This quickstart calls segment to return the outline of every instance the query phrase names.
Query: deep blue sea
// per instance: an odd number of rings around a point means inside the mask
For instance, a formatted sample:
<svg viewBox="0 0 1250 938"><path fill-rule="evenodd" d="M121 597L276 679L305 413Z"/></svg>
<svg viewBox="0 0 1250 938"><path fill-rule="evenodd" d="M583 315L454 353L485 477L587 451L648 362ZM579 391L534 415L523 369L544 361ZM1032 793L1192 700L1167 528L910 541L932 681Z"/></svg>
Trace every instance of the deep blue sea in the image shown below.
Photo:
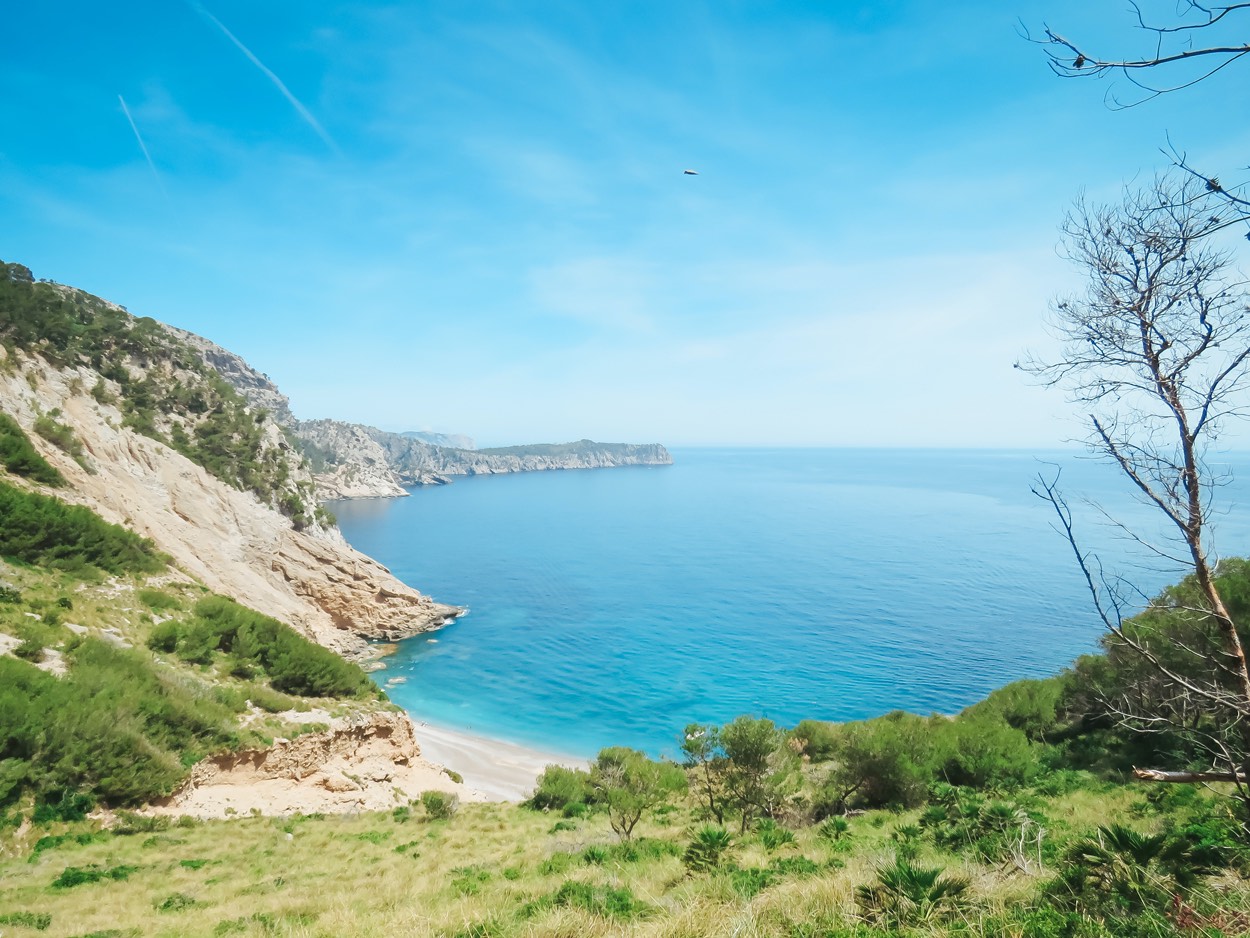
<svg viewBox="0 0 1250 938"><path fill-rule="evenodd" d="M1101 631L1067 543L1052 529L1053 509L1029 492L1035 475L1060 463L1066 489L1100 499L1115 515L1161 530L1109 467L1068 452L812 449L677 449L673 466L537 473L458 479L449 486L416 488L410 498L332 503L347 540L420 590L471 612L444 630L404 642L377 678L407 677L387 693L420 720L575 755L593 755L601 746L621 744L670 755L686 722L723 722L745 712L790 725L805 717L844 721L894 710L953 713L1012 679L1049 675L1095 647ZM1131 544L1096 512L1086 509L1078 517L1085 543L1150 594L1176 579L1176 571L1132 553ZM1221 487L1215 545L1227 556L1250 552L1249 483Z"/></svg>

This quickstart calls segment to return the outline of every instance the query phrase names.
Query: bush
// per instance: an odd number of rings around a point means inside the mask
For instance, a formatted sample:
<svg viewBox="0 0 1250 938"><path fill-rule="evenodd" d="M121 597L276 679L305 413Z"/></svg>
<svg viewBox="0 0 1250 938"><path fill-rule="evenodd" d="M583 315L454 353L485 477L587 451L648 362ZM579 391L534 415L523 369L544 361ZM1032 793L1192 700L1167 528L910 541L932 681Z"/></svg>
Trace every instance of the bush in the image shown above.
<svg viewBox="0 0 1250 938"><path fill-rule="evenodd" d="M152 650L165 653L173 653L177 647L181 634L181 626L176 622L171 620L160 623L154 627L147 640L146 645Z"/></svg>
<svg viewBox="0 0 1250 938"><path fill-rule="evenodd" d="M138 867L122 865L107 868L94 864L85 867L68 867L51 883L53 889L65 889L106 880L125 880L133 873L137 871Z"/></svg>
<svg viewBox="0 0 1250 938"><path fill-rule="evenodd" d="M592 767L590 778L597 799L606 805L612 829L623 839L629 840L633 830L645 812L661 804L674 794L685 790L687 782L684 772L675 763L651 761L644 753L624 747L610 747L601 751Z"/></svg>
<svg viewBox="0 0 1250 938"><path fill-rule="evenodd" d="M0 805L13 802L27 789L38 796L40 817L59 816L85 795L116 806L139 804L170 793L185 776L188 766L215 749L237 745L232 714L198 687L166 674L158 674L145 654L86 637L66 657L70 672L60 680L12 657L0 656L0 724L6 728L0 738Z"/></svg>
<svg viewBox="0 0 1250 938"><path fill-rule="evenodd" d="M706 826L697 831L683 854L683 864L692 872L704 872L718 867L722 859L735 845L732 835L722 827Z"/></svg>
<svg viewBox="0 0 1250 938"><path fill-rule="evenodd" d="M227 652L237 661L247 662L265 669L275 690L307 697L364 697L376 694L376 688L359 666L308 640L283 623L249 609L225 597L211 596L198 602L194 608L195 620L182 631L178 647L179 655L192 662L208 663L217 651Z"/></svg>
<svg viewBox="0 0 1250 938"><path fill-rule="evenodd" d="M57 410L47 414L43 414L36 418L33 427L37 433L71 456L81 465L86 466L86 457L81 443L68 425L59 422L54 418L61 413Z"/></svg>
<svg viewBox="0 0 1250 938"><path fill-rule="evenodd" d="M0 556L39 566L48 566L74 571L92 568L112 574L153 573L165 568L165 558L155 550L152 543L116 525L110 524L85 507L67 504L54 498L24 491L0 482L0 516L6 521L0 528Z"/></svg>
<svg viewBox="0 0 1250 938"><path fill-rule="evenodd" d="M51 914L47 913L14 912L0 914L0 925L12 925L42 931L50 927L52 920Z"/></svg>
<svg viewBox="0 0 1250 938"><path fill-rule="evenodd" d="M988 717L962 717L945 723L935 737L936 748L934 770L951 784L983 788L993 785L1020 785L1033 776L1038 768L1035 751L1022 731Z"/></svg>
<svg viewBox="0 0 1250 938"><path fill-rule="evenodd" d="M556 765L549 765L538 778L536 790L525 803L526 806L538 810L560 810L571 804L584 804L591 794L589 773L583 770Z"/></svg>
<svg viewBox="0 0 1250 938"><path fill-rule="evenodd" d="M427 791L421 794L421 803L427 814L431 819L440 820L447 820L454 816L458 807L458 796L440 791Z"/></svg>
<svg viewBox="0 0 1250 938"><path fill-rule="evenodd" d="M826 762L836 756L836 733L833 724L809 719L801 721L788 735L800 753L814 763Z"/></svg>
<svg viewBox="0 0 1250 938"><path fill-rule="evenodd" d="M965 710L961 717L991 716L1024 733L1030 741L1041 742L1056 731L1058 723L1058 711L1064 692L1065 677L1059 676L1043 680L1020 680L994 690L982 701Z"/></svg>
<svg viewBox="0 0 1250 938"><path fill-rule="evenodd" d="M27 478L34 482L59 487L65 484L65 478L35 450L29 439L14 419L8 414L0 413L0 464L10 473Z"/></svg>
<svg viewBox="0 0 1250 938"><path fill-rule="evenodd" d="M181 603L178 598L160 589L142 588L137 591L138 599L152 611L163 611L181 608Z"/></svg>
<svg viewBox="0 0 1250 938"><path fill-rule="evenodd" d="M184 893L176 892L153 904L157 911L164 912L173 912L182 911L200 904L192 897Z"/></svg>
<svg viewBox="0 0 1250 938"><path fill-rule="evenodd" d="M579 908L599 917L621 920L635 919L647 913L651 908L634 897L627 887L616 888L569 880L564 882L556 892L526 904L521 911L522 917L530 917L540 911L554 907L568 907Z"/></svg>

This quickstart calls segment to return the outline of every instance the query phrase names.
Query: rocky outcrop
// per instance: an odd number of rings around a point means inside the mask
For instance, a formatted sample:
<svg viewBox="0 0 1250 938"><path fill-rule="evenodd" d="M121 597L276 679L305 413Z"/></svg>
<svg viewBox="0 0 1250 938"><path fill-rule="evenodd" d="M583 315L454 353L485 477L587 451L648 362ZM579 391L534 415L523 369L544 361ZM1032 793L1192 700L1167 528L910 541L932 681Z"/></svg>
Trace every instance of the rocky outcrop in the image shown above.
<svg viewBox="0 0 1250 938"><path fill-rule="evenodd" d="M439 627L461 610L435 602L397 580L385 567L348 546L336 528L314 527L297 532L289 519L251 493L231 487L165 444L125 427L119 407L82 390L94 387L100 376L88 367L55 368L38 358L17 354L12 361L0 361L0 399L46 458L65 475L70 485L58 496L87 505L106 519L151 539L182 571L211 589L290 624L318 642L349 656L367 652L366 638L393 639ZM37 416L55 411L82 445L81 463L32 432ZM267 432L282 435L273 424Z"/></svg>
<svg viewBox="0 0 1250 938"><path fill-rule="evenodd" d="M215 370L256 408L265 410L280 426L289 427L295 419L290 409L289 400L277 387L268 376L256 370L241 357L196 334L165 324L161 324L165 331L179 341L195 350L211 368Z"/></svg>
<svg viewBox="0 0 1250 938"><path fill-rule="evenodd" d="M294 427L294 432L305 448L306 455L314 467L318 498L324 499L404 496L408 494L402 487L398 477L391 467L385 451L364 426L324 419L298 422Z"/></svg>
<svg viewBox="0 0 1250 938"><path fill-rule="evenodd" d="M308 733L291 740L277 739L270 748L235 751L211 757L194 766L187 781L172 796L153 805L150 813L216 818L256 811L266 814L389 810L428 790L440 790L462 796L466 791L439 767L422 759L410 719L400 713L376 713L340 723L323 732Z"/></svg>

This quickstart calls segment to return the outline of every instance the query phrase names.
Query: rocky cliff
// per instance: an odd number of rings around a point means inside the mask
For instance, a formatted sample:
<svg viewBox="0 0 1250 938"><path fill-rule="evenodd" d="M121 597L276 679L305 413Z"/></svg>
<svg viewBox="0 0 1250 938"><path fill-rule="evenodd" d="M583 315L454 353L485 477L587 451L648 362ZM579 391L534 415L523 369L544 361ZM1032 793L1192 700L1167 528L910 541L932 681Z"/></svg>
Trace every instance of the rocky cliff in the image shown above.
<svg viewBox="0 0 1250 938"><path fill-rule="evenodd" d="M117 307L69 288L34 282L0 263L0 408L9 413L70 484L61 497L86 505L105 518L151 539L185 574L211 588L292 625L319 642L345 654L364 654L366 638L393 639L438 627L460 610L434 602L396 579L381 565L351 548L312 500L311 473L283 430L266 413L246 403L199 362L205 348L190 346L152 320L136 319Z"/></svg>

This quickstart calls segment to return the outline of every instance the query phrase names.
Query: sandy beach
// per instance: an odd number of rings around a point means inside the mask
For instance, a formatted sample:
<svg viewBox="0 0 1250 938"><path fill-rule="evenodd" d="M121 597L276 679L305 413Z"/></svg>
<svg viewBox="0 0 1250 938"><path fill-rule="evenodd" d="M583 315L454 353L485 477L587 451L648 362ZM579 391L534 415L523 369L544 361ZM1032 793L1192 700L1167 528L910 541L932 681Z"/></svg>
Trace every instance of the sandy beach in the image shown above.
<svg viewBox="0 0 1250 938"><path fill-rule="evenodd" d="M586 768L588 760L573 756L531 749L514 743L429 724L413 715L416 736L423 760L441 765L460 774L471 800L496 801L521 801L534 791L536 779L549 764Z"/></svg>

